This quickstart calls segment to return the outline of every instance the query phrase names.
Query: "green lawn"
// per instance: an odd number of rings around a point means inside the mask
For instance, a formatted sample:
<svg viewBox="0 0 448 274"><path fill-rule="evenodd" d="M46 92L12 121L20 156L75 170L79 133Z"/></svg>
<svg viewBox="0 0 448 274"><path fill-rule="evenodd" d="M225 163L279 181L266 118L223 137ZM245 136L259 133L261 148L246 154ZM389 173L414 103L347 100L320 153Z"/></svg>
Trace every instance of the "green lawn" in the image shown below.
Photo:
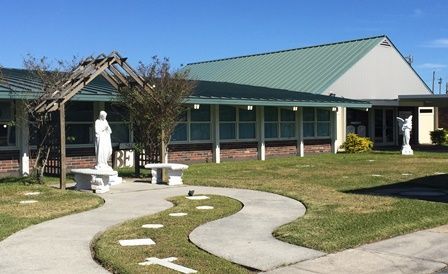
<svg viewBox="0 0 448 274"><path fill-rule="evenodd" d="M68 190L62 191L48 185L57 183L56 179L47 179L47 185L33 184L29 184L26 179L18 178L2 178L0 181L0 241L14 233L31 225L39 223L47 220L97 207L103 204L103 200L99 197L89 193ZM19 204L19 202L25 200L37 200L37 203L29 204ZM40 194L35 196L25 196L26 192L40 192Z"/></svg>
<svg viewBox="0 0 448 274"><path fill-rule="evenodd" d="M142 262L148 257L156 257L160 258L177 257L176 263L197 270L201 273L248 273L246 269L201 250L189 241L188 236L193 229L201 224L233 214L242 208L242 204L233 199L220 196L208 195L211 199L198 201L189 200L182 196L170 199L176 206L158 214L140 218L129 221L109 229L97 239L93 246L95 257L103 266L115 273L179 273L160 266L139 266L138 262ZM157 245L123 247L117 242L122 239L145 238L150 237ZM164 228L156 229L142 228L142 224L163 224ZM182 217L172 217L167 214L173 212L185 212L189 215ZM195 207L200 205L209 205L214 206L214 210L199 210Z"/></svg>
<svg viewBox="0 0 448 274"><path fill-rule="evenodd" d="M396 197L388 197L370 194L353 194L348 191L366 189L374 187L380 188L399 183L400 186L421 186L437 188L443 191L448 191L448 175L434 175L435 172L448 172L448 153L418 153L414 156L402 156L394 152L383 152L363 154L311 155L304 158L294 157L270 159L266 161L244 161L226 162L219 164L192 164L184 176L185 184L244 188L268 191L291 197L303 202L307 208L306 216L281 227L273 233L276 237L287 242L327 252L334 252L367 243L418 230L448 223L448 203L434 202ZM403 173L413 174L403 177ZM381 177L371 176L374 174L381 175Z"/></svg>

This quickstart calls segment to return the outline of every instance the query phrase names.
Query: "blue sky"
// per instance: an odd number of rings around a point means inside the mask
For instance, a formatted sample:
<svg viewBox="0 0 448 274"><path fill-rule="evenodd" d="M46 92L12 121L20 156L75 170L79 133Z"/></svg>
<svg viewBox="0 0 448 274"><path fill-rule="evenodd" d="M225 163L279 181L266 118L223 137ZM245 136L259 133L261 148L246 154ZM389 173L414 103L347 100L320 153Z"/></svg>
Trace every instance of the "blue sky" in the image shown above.
<svg viewBox="0 0 448 274"><path fill-rule="evenodd" d="M82 57L117 50L134 64L140 61L149 61L152 55L168 56L175 67L191 62L278 50L386 34L404 55L413 55L415 68L430 87L432 79L432 71L436 69L436 76L448 81L448 22L447 18L448 0L378 0L374 1L352 0L327 1L245 0L170 0L158 1L130 0L124 1L108 0L73 1L63 0L34 1L16 0L0 0L0 65L7 67L22 67L22 60L27 53L37 56L46 56L51 58L68 59L75 55Z"/></svg>

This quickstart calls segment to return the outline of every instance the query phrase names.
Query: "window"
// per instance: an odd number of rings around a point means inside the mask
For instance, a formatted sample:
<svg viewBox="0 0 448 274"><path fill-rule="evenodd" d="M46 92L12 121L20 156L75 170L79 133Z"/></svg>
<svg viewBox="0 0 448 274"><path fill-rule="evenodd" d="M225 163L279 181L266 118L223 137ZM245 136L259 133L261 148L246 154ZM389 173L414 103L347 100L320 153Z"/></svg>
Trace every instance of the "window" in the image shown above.
<svg viewBox="0 0 448 274"><path fill-rule="evenodd" d="M0 146L16 146L16 129L14 125L14 106L12 102L8 101L0 101Z"/></svg>
<svg viewBox="0 0 448 274"><path fill-rule="evenodd" d="M220 139L223 140L239 140L256 139L256 111L243 109L238 108L230 106L219 106L219 115L220 125L219 123Z"/></svg>
<svg viewBox="0 0 448 274"><path fill-rule="evenodd" d="M310 108L303 108L303 136L306 138L326 137L330 137L330 118L331 114L330 110L326 109Z"/></svg>
<svg viewBox="0 0 448 274"><path fill-rule="evenodd" d="M211 136L210 113L210 106L206 105L201 105L199 109L188 109L185 113L181 114L179 118L175 128L172 134L171 141L176 142L203 141L209 141Z"/></svg>
<svg viewBox="0 0 448 274"><path fill-rule="evenodd" d="M190 141L206 140L210 140L210 105L203 105L198 109L190 109Z"/></svg>
<svg viewBox="0 0 448 274"><path fill-rule="evenodd" d="M130 143L130 116L128 110L124 107L115 103L105 103L105 110L107 114L107 119L110 126L112 130L111 139L112 143Z"/></svg>
<svg viewBox="0 0 448 274"><path fill-rule="evenodd" d="M265 119L265 137L270 139L277 138L287 139L296 137L295 131L296 127L296 116L294 111L286 109L280 109L276 107L265 107L264 111Z"/></svg>
<svg viewBox="0 0 448 274"><path fill-rule="evenodd" d="M93 144L94 128L94 119L93 102L71 102L67 104L66 115L66 136L67 144Z"/></svg>

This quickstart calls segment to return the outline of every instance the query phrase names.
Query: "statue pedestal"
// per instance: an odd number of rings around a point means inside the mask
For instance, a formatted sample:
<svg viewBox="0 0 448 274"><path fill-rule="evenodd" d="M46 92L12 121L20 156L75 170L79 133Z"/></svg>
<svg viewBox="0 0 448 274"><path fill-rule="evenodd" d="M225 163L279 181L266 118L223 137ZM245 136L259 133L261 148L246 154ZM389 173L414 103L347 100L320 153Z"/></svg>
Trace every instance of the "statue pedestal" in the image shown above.
<svg viewBox="0 0 448 274"><path fill-rule="evenodd" d="M122 183L122 178L118 176L118 172L113 170L84 169L72 169L71 172L75 175L76 187L79 190L92 190L96 193L104 193L109 191L111 185L116 185Z"/></svg>
<svg viewBox="0 0 448 274"><path fill-rule="evenodd" d="M401 154L404 155L413 155L413 151L410 145L403 145L402 147Z"/></svg>

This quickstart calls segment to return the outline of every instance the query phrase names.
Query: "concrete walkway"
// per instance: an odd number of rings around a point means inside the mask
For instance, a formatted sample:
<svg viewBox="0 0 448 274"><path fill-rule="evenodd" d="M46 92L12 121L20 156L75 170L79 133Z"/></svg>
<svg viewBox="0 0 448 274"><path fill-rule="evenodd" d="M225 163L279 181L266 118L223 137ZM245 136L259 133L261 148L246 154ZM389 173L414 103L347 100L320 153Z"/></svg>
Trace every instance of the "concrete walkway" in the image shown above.
<svg viewBox="0 0 448 274"><path fill-rule="evenodd" d="M285 273L358 273L398 273L433 273L441 270L447 266L448 262L448 225L436 228L417 232L374 243L332 254L315 259L302 262L285 267L279 268L268 273L276 274Z"/></svg>
<svg viewBox="0 0 448 274"><path fill-rule="evenodd" d="M282 265L289 264L323 255L319 252L281 242L272 237L271 233L274 228L301 216L306 212L302 204L294 200L274 194L256 191L222 188L182 186L178 187L156 186L145 183L125 183L114 187L110 192L102 195L106 202L102 207L93 210L48 221L25 229L9 237L0 243L0 270L1 274L10 273L109 273L92 259L90 248L90 244L94 236L111 226L129 219L156 213L173 205L164 199L174 196L185 195L189 189L194 189L196 193L224 195L234 198L243 202L244 206L243 210L232 216L195 230L191 237L196 242L205 249L209 249L216 254L221 254L226 258L257 269L263 270ZM207 230L211 227L214 229L215 225L222 225L217 234ZM213 244L209 241L219 241ZM218 249L226 251L221 253Z"/></svg>

